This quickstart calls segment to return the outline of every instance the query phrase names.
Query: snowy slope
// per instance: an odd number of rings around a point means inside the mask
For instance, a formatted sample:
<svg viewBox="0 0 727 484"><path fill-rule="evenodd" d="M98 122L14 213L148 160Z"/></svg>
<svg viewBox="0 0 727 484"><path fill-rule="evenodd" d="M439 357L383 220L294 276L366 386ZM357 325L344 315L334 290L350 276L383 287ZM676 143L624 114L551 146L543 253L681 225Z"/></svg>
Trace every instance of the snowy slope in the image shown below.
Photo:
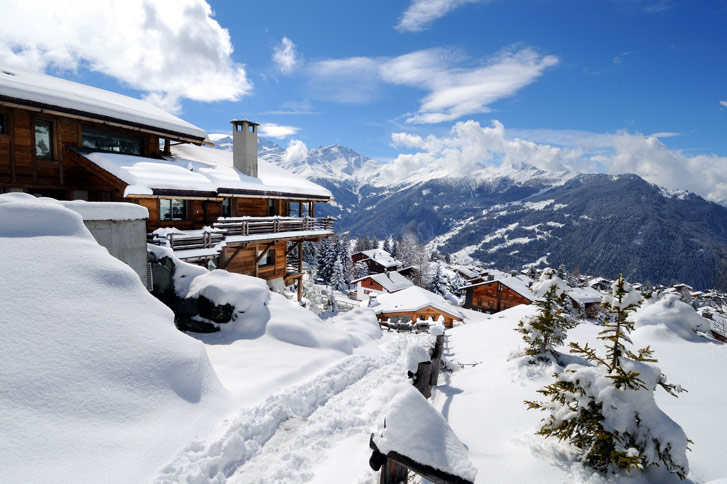
<svg viewBox="0 0 727 484"><path fill-rule="evenodd" d="M433 398L462 442L469 448L469 458L479 470L476 482L516 483L527 482L553 483L568 482L603 483L607 482L658 483L680 481L655 473L645 476L637 473L629 480L619 477L608 480L587 470L575 461L573 451L566 444L534 435L543 413L526 410L523 400L542 400L536 390L553 381L551 366L526 364L518 351L524 344L514 329L521 318L536 311L533 306L519 306L492 316L481 315L478 320L448 331L446 356L457 371L444 377L445 384L437 388ZM653 313L664 318L666 303L643 309L643 324L632 335L636 348L651 344L661 369L671 382L682 384L688 391L675 399L659 389L656 393L658 406L682 427L693 443L687 455L690 463L690 480L697 483L727 478L727 463L723 458L727 445L724 440L727 429L727 419L723 418L723 410L727 404L727 390L718 384L727 361L727 346L696 335L685 341L683 332L695 323L684 307L675 305L666 325L653 321ZM601 348L602 344L596 339L601 327L584 323L569 332L569 340ZM679 330L675 331L675 318L685 320Z"/></svg>
<svg viewBox="0 0 727 484"><path fill-rule="evenodd" d="M231 411L231 401L215 375L203 345L175 329L172 312L148 293L134 272L96 243L83 224L81 216L50 199L40 200L25 194L0 194L0 252L3 256L0 292L4 296L1 313L0 371L0 482L49 483L145 482L187 441L205 432L222 416Z"/></svg>

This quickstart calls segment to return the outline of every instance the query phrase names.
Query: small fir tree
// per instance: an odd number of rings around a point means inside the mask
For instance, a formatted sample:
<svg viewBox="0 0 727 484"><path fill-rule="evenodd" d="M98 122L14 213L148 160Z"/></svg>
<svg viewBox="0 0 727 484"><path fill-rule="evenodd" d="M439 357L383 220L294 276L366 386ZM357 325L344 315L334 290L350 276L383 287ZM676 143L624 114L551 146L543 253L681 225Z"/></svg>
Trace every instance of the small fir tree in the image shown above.
<svg viewBox="0 0 727 484"><path fill-rule="evenodd" d="M461 276L457 271L454 276L450 282L450 291L457 296L462 296L462 288L466 286L467 282Z"/></svg>
<svg viewBox="0 0 727 484"><path fill-rule="evenodd" d="M351 251L350 249L351 245L349 236L346 234L339 242L337 249L338 249L338 260L342 263L343 273L347 284L349 284L353 278L353 264L351 256Z"/></svg>
<svg viewBox="0 0 727 484"><path fill-rule="evenodd" d="M390 238L388 237L386 238L385 238L382 249L393 256L392 245L391 247Z"/></svg>
<svg viewBox="0 0 727 484"><path fill-rule="evenodd" d="M375 236L373 236L370 241L370 249L379 249L379 242Z"/></svg>
<svg viewBox="0 0 727 484"><path fill-rule="evenodd" d="M446 275L443 272L441 264L437 263L429 284L429 290L432 292L443 296L447 294L448 290L448 283Z"/></svg>
<svg viewBox="0 0 727 484"><path fill-rule="evenodd" d="M689 441L681 428L657 407L653 394L658 385L674 396L683 390L679 386L667 383L666 378L657 367L647 364L656 362L648 345L634 353L625 344L632 344L629 336L634 324L627 317L641 301L640 293L631 289L620 274L609 295L603 297L603 304L613 317L598 337L605 343L606 356L602 358L590 346L571 343L571 352L582 356L589 363L585 365L569 365L564 371L555 375L556 381L538 392L549 398L549 402L526 401L529 408L550 412L537 434L568 441L580 450L583 464L601 472L608 472L640 470L652 466L660 466L684 479L688 472L687 450Z"/></svg>
<svg viewBox="0 0 727 484"><path fill-rule="evenodd" d="M552 361L554 358L557 363L559 352L554 348L563 345L567 335L567 331L577 325L577 320L570 318L559 304L559 299L562 292L554 280L545 294L533 303L540 309L536 315L527 317L520 321L516 330L523 334L523 340L528 344L524 352L533 358L530 362L541 361Z"/></svg>

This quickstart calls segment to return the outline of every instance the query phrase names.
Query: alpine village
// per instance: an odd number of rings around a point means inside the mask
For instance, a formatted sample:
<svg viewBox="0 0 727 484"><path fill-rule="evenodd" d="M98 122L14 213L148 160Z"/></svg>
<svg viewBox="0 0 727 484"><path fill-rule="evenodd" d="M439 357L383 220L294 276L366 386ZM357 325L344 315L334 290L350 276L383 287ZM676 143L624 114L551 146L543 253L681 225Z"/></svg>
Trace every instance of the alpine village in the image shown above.
<svg viewBox="0 0 727 484"><path fill-rule="evenodd" d="M420 127L473 114L490 112L490 104L521 89L520 84L483 101L476 89L494 93L524 69L563 69L549 58L517 43L473 68L453 52L428 48L396 57L306 58L287 36L273 50L277 74L261 73L254 86L263 91L306 69L310 91L328 74L322 91L330 103L346 93L362 106L387 85L409 86L418 75L429 93L418 111L392 121L412 133L392 133L389 147L425 151L374 160L338 144L311 148L293 138L286 149L277 143L301 130L272 123L278 110L246 107L245 101L206 104L191 94L179 95L205 108L205 116L189 115L155 96L166 87L145 90L122 76L117 88L90 72L105 72L88 47L60 43L79 57L74 67L22 65L24 34L9 27L0 37L0 245L3 295L0 394L0 483L431 483L560 482L650 484L727 482L724 372L727 355L727 196L662 187L643 172L546 168L534 165L535 153L545 146L550 156L585 157L587 143L573 149L574 156L536 140L552 131L504 135L499 120L484 128L474 121L457 122L449 134ZM430 35L449 20L469 26L463 15L509 10L508 2L448 2L413 0L379 8L402 10L392 35ZM189 0L182 15L205 22L174 34L181 50L197 27L229 47L233 5ZM173 26L182 4L164 7L171 17L161 20L161 2L139 2L147 21ZM197 87L213 91L213 77L198 61L196 48L187 43L185 72L201 72ZM303 103L290 109L311 120L327 109ZM674 15L678 2L653 2L651 15ZM240 89L251 90L243 66L235 63ZM618 15L641 2L611 2ZM605 164L608 149L600 145L591 159ZM10 18L27 19L20 4L9 9ZM354 109L333 124L357 123ZM467 93L460 106L433 108ZM262 15L270 6L250 6L250 15ZM693 167L698 157L673 150ZM612 63L618 69L633 53L628 51ZM483 150L464 145L469 142L494 143ZM185 75L172 68L161 79ZM727 161L709 154L726 172ZM93 9L85 5L69 19Z"/></svg>

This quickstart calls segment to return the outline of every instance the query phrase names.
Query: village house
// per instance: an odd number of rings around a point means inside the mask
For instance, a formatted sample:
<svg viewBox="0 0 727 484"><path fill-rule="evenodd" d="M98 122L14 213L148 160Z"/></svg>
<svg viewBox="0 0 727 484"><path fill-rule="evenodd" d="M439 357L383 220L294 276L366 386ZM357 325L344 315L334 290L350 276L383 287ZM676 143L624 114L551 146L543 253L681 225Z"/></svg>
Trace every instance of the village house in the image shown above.
<svg viewBox="0 0 727 484"><path fill-rule="evenodd" d="M399 273L394 271L391 271L383 273L370 275L351 281L358 286L356 296L359 301L367 300L371 296L377 296L386 293L393 293L405 289L414 285L411 281Z"/></svg>
<svg viewBox="0 0 727 484"><path fill-rule="evenodd" d="M394 258L387 252L381 249L373 249L359 252L352 255L352 259L353 263L364 262L367 266L370 273L383 273L387 271L399 271L402 267L402 263Z"/></svg>
<svg viewBox="0 0 727 484"><path fill-rule="evenodd" d="M407 323L414 324L431 320L436 322L442 317L445 327L452 327L455 321L462 321L464 316L460 309L446 301L442 296L433 293L417 286L412 286L406 289L392 293L379 296L372 300L371 306L380 322L389 321L393 323Z"/></svg>
<svg viewBox="0 0 727 484"><path fill-rule="evenodd" d="M599 291L590 287L580 287L571 289L565 294L570 300L572 306L576 309L582 309L585 315L591 318L595 317L598 311L603 294Z"/></svg>
<svg viewBox="0 0 727 484"><path fill-rule="evenodd" d="M529 286L531 281L526 276L513 276L511 277L505 277L495 278L467 286L462 289L465 291L465 302L463 307L482 312L494 313L522 304L528 305L532 303L536 298L534 294L530 291Z"/></svg>
<svg viewBox="0 0 727 484"><path fill-rule="evenodd" d="M266 279L273 288L293 284L302 277L301 242L318 240L333 234L333 219L315 217L316 203L331 201L332 196L328 190L257 158L258 124L244 120L232 120L233 152L211 148L206 132L144 101L54 77L0 67L0 192L21 192L63 200L131 202L149 209L146 227L150 242L168 245L180 258Z"/></svg>

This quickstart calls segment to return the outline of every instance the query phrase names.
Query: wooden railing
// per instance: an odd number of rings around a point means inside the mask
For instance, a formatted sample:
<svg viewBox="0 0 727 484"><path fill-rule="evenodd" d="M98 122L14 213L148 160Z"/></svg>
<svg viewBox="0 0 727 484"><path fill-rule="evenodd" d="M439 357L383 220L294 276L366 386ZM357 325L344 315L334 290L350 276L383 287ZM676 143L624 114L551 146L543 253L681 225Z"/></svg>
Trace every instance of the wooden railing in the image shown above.
<svg viewBox="0 0 727 484"><path fill-rule="evenodd" d="M174 250L187 249L201 249L212 248L224 240L226 236L241 236L254 235L277 234L289 232L313 232L328 231L333 232L335 219L331 217L320 218L308 217L299 218L287 217L239 217L237 218L221 218L213 224L213 229L203 231L171 232L162 236L154 233L148 235L147 242L155 244L168 246Z"/></svg>
<svg viewBox="0 0 727 484"><path fill-rule="evenodd" d="M298 218L294 217L238 217L236 218L220 218L217 223L212 224L214 228L223 230L229 235L248 235L289 232L302 231L334 231L334 218L330 217L321 218L307 217Z"/></svg>

